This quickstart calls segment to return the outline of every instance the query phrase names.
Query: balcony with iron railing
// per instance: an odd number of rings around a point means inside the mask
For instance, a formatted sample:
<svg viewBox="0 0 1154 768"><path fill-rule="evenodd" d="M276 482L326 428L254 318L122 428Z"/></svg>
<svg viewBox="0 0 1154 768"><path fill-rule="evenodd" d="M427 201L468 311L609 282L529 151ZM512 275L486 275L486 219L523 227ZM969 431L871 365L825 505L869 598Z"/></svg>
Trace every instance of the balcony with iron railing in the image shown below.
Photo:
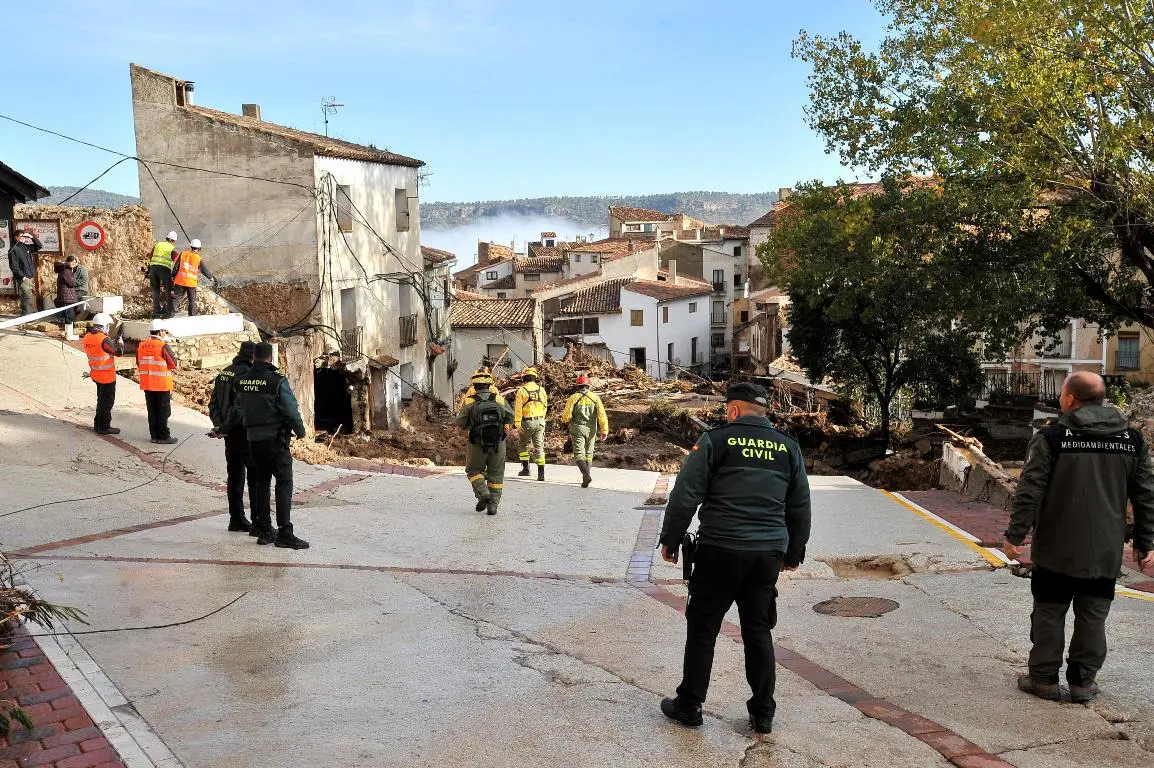
<svg viewBox="0 0 1154 768"><path fill-rule="evenodd" d="M417 314L411 314L399 317L399 330L400 346L405 347L414 345L417 341Z"/></svg>
<svg viewBox="0 0 1154 768"><path fill-rule="evenodd" d="M1039 351L1039 357L1049 359L1070 359L1072 356L1072 344L1071 339L1063 337L1057 340L1056 344L1049 340L1043 343Z"/></svg>
<svg viewBox="0 0 1154 768"><path fill-rule="evenodd" d="M350 362L358 360L362 357L362 351L363 329L362 325L351 328L345 328L340 330L341 348L341 359L345 362Z"/></svg>
<svg viewBox="0 0 1154 768"><path fill-rule="evenodd" d="M712 282L712 288L713 292L717 294L722 294L727 293L727 284L723 281L719 282Z"/></svg>
<svg viewBox="0 0 1154 768"><path fill-rule="evenodd" d="M723 311L723 312L712 311L711 314L711 326L724 326L728 325L728 313Z"/></svg>
<svg viewBox="0 0 1154 768"><path fill-rule="evenodd" d="M1139 370L1140 365L1139 354L1138 350L1120 350L1115 351L1115 370L1124 371L1134 371Z"/></svg>

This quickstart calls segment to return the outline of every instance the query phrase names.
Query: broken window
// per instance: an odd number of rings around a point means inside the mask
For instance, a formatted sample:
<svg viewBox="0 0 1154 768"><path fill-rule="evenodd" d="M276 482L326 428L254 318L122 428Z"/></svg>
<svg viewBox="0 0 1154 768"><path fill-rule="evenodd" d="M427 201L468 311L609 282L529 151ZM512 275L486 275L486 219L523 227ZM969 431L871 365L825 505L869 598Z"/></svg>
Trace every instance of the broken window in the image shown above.
<svg viewBox="0 0 1154 768"><path fill-rule="evenodd" d="M334 202L338 227L342 232L353 232L353 220L351 194L351 188L347 185L337 185L337 197Z"/></svg>
<svg viewBox="0 0 1154 768"><path fill-rule="evenodd" d="M396 215L396 230L399 232L407 232L410 228L410 218L409 199L406 188L397 188L394 192Z"/></svg>
<svg viewBox="0 0 1154 768"><path fill-rule="evenodd" d="M553 331L555 335L564 336L576 336L584 334L599 334L599 318L593 316L592 318L562 319L554 320L553 325Z"/></svg>

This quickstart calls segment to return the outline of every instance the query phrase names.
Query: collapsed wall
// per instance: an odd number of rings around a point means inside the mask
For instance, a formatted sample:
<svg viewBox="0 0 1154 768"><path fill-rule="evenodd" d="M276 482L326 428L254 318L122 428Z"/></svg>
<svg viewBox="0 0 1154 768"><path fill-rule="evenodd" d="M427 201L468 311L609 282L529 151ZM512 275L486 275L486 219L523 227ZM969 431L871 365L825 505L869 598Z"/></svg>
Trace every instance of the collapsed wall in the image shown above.
<svg viewBox="0 0 1154 768"><path fill-rule="evenodd" d="M141 269L147 264L153 246L152 221L147 209L139 205L127 205L115 210L74 206L24 204L15 206L14 219L43 219L60 221L63 256L74 255L89 271L91 295L119 295L127 297L147 295L150 291ZM107 233L106 241L93 252L80 245L76 237L77 226L87 221L96 221ZM55 294L56 281L53 264L59 257L44 256L38 260L42 294L50 300Z"/></svg>

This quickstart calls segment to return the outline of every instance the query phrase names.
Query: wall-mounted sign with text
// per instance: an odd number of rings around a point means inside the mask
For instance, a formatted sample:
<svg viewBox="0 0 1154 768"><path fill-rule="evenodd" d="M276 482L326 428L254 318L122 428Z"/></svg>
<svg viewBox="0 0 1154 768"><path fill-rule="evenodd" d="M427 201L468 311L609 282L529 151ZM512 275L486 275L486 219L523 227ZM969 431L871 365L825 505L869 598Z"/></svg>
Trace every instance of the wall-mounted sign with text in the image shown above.
<svg viewBox="0 0 1154 768"><path fill-rule="evenodd" d="M35 234L43 246L37 255L41 256L49 256L64 257L60 220L26 220L16 219L13 236L17 233L27 231Z"/></svg>

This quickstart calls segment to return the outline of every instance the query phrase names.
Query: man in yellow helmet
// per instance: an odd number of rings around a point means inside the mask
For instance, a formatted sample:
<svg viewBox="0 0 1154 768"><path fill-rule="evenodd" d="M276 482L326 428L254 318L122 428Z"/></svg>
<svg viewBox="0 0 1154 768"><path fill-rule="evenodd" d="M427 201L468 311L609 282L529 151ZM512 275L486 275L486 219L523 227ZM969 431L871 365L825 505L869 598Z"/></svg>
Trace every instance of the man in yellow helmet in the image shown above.
<svg viewBox="0 0 1154 768"><path fill-rule="evenodd" d="M579 390L568 398L562 417L562 423L569 425L569 431L576 463L582 474L582 488L588 487L591 482L591 464L598 432L602 440L608 436L609 428L607 416L602 400L596 393L591 391L589 379L586 374L580 374L577 379Z"/></svg>
<svg viewBox="0 0 1154 768"><path fill-rule="evenodd" d="M545 481L545 463L544 441L548 400L546 392L538 382L538 371L533 367L528 367L522 371L523 384L517 388L514 398L514 427L521 430L520 439L521 450L519 456L522 466L519 476L529 476L529 460L534 458L538 468L538 481Z"/></svg>
<svg viewBox="0 0 1154 768"><path fill-rule="evenodd" d="M513 423L514 414L493 384L492 374L483 368L472 375L470 382L473 393L465 396L456 420L458 426L468 430L468 444L465 472L477 500L476 511L487 511L487 515L495 515L502 497L506 455L505 431Z"/></svg>

